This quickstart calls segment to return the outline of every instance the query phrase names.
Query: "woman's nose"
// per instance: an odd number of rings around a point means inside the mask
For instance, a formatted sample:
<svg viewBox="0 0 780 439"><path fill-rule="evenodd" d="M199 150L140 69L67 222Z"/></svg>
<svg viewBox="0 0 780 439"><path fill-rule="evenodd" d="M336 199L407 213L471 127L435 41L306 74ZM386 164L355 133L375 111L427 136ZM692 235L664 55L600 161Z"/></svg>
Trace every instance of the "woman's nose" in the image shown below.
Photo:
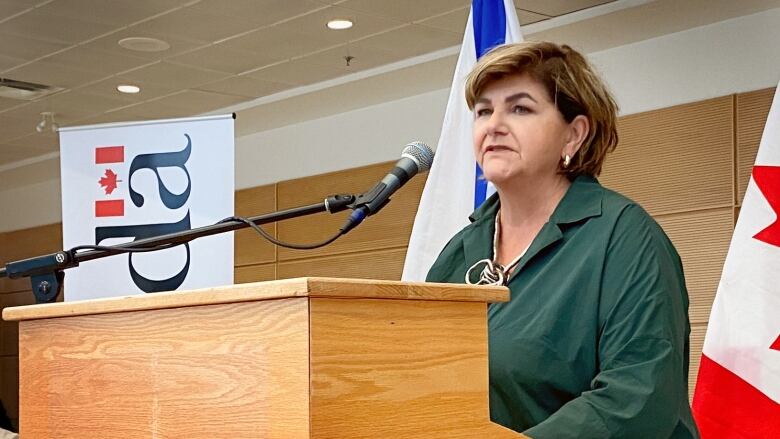
<svg viewBox="0 0 780 439"><path fill-rule="evenodd" d="M502 133L506 131L505 119L503 115L500 111L494 111L490 116L487 122L486 128L488 133L491 134Z"/></svg>

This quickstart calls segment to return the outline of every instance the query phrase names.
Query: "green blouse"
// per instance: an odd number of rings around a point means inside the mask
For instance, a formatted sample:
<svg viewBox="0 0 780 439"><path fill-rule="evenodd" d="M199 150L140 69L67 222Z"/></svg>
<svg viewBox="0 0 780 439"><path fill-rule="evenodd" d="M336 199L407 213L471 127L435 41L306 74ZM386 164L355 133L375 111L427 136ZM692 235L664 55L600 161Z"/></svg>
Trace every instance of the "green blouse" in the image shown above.
<svg viewBox="0 0 780 439"><path fill-rule="evenodd" d="M664 232L640 206L628 199L601 186L595 178L581 176L575 179L549 220L540 231L510 277L511 302L492 304L488 309L489 341L490 407L493 421L537 439L594 438L698 438L698 434L691 414L687 392L689 341L688 298L679 256ZM463 283L466 270L477 260L491 258L494 223L499 201L495 194L471 216L472 223L452 238L429 271L427 281Z"/></svg>

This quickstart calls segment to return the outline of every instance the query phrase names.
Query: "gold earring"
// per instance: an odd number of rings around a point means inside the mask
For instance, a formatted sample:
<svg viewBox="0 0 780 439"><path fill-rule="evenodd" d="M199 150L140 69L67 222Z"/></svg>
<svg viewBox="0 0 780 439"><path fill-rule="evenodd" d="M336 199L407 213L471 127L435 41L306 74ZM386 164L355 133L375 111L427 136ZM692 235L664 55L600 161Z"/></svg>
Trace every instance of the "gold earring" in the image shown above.
<svg viewBox="0 0 780 439"><path fill-rule="evenodd" d="M563 169L568 168L571 158L567 153L564 157L563 162Z"/></svg>

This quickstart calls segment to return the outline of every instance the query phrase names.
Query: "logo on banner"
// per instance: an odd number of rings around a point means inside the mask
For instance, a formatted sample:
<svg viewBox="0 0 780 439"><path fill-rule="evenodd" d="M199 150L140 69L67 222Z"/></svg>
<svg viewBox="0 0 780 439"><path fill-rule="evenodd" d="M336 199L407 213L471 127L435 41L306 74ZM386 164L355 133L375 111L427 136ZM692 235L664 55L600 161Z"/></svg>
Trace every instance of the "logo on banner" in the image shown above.
<svg viewBox="0 0 780 439"><path fill-rule="evenodd" d="M142 170L151 170L156 178L158 195L166 209L176 210L184 206L188 201L191 189L191 180L186 164L190 157L192 145L190 135L184 134L187 142L183 149L173 152L140 154L133 157L125 178L120 178L121 169L125 169L125 146L95 146L95 164L101 175L96 180L103 190L103 197L94 201L94 215L96 219L110 217L124 217L127 209L144 207L146 197L134 189L132 183L134 174ZM121 238L130 238L134 241L191 229L190 213L188 208L185 215L179 220L167 223L157 223L153 222L141 224L96 227L94 231L95 245L101 245L106 239ZM147 293L174 290L182 284L187 276L190 264L190 248L188 243L184 243L186 258L183 268L177 273L167 278L159 280L150 279L139 273L133 263L133 252L128 255L128 267L131 278L137 287ZM186 189L178 194L172 192L166 185L161 176L160 169L171 167L180 169L186 177ZM124 184L127 190L117 190L120 184Z"/></svg>
<svg viewBox="0 0 780 439"><path fill-rule="evenodd" d="M95 165L116 165L124 163L124 146L101 146L95 148ZM124 216L124 199L103 199L95 201L94 217L109 217ZM105 196L111 196L121 181L118 177L113 168L107 167L104 172L104 175L99 178L98 183L104 190Z"/></svg>

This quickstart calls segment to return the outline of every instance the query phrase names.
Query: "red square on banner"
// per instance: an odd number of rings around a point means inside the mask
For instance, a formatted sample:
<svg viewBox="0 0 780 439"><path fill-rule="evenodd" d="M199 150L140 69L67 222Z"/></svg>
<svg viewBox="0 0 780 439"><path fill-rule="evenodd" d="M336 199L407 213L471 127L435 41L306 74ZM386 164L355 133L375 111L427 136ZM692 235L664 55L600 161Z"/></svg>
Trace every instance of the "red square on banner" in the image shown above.
<svg viewBox="0 0 780 439"><path fill-rule="evenodd" d="M106 146L102 147L95 147L95 164L114 163L119 163L124 162L124 146Z"/></svg>
<svg viewBox="0 0 780 439"><path fill-rule="evenodd" d="M95 201L95 217L107 217L124 216L124 200L104 200L102 201Z"/></svg>

